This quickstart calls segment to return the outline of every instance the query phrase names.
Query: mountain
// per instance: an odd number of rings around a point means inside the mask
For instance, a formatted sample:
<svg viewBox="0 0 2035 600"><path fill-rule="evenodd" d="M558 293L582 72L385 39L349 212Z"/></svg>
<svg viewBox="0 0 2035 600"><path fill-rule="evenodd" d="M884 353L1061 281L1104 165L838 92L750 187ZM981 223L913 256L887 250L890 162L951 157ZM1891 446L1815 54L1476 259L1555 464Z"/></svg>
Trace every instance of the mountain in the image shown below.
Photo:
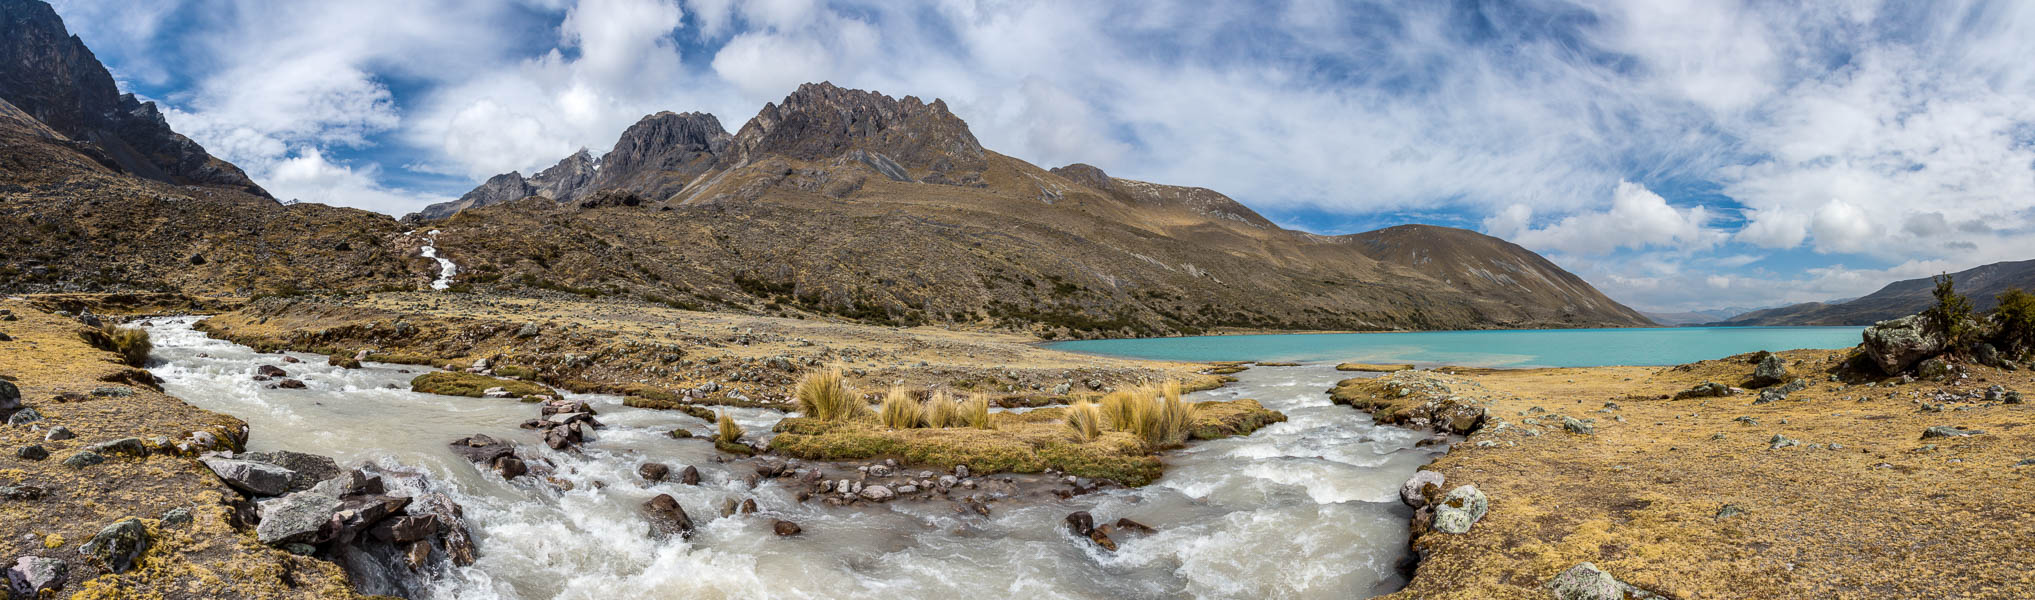
<svg viewBox="0 0 2035 600"><path fill-rule="evenodd" d="M455 201L430 205L409 217L413 222L443 219L468 208L493 205L537 195L560 202L576 202L595 190L622 190L642 198L665 199L673 195L699 175L718 165L733 139L710 114L662 112L645 117L624 132L611 151L596 159L585 148L527 180L515 172L497 175Z"/></svg>
<svg viewBox="0 0 2035 600"><path fill-rule="evenodd" d="M461 265L471 289L508 290L536 288L647 298L677 305L802 315L830 315L889 324L931 323L1031 330L1053 336L1160 335L1228 328L1315 329L1404 329L1650 325L1649 321L1531 251L1472 231L1411 225L1356 235L1323 236L1281 229L1245 206L1211 190L1116 178L1089 164L1046 169L985 149L946 104L818 84L805 84L779 103L768 104L727 139L709 115L660 113L631 128L599 164L592 188L502 201L497 177L468 195L489 201L410 216L439 230L439 251Z"/></svg>
<svg viewBox="0 0 2035 600"><path fill-rule="evenodd" d="M1853 300L1822 303L1806 303L1746 313L1715 324L1729 326L1832 325L1869 325L1875 322L1915 314L1934 304L1934 283L1932 278L1918 278L1892 283L1871 294ZM2035 259L1991 264L1951 274L1958 291L1971 299L1976 309L1983 311L1997 307L1997 295L2012 287L2035 291Z"/></svg>
<svg viewBox="0 0 2035 600"><path fill-rule="evenodd" d="M1696 325L1728 320L1738 315L1774 307L1770 306L1754 307L1733 306L1729 307L1676 312L1642 312L1642 314L1658 323L1671 326Z"/></svg>
<svg viewBox="0 0 2035 600"><path fill-rule="evenodd" d="M235 166L208 154L201 146L171 129L153 102L141 102L132 95L119 93L109 73L77 36L70 35L54 10L41 0L0 0L0 98L66 138L66 143L100 163L132 175L170 183L225 187L267 198L268 194Z"/></svg>

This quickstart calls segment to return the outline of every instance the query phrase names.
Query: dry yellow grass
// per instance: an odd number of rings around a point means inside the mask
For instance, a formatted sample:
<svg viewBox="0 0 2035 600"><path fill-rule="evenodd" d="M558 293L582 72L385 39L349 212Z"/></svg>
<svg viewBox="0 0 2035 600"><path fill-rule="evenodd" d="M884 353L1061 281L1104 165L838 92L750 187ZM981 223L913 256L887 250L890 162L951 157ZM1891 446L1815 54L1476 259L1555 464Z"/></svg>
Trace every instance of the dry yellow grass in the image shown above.
<svg viewBox="0 0 2035 600"><path fill-rule="evenodd" d="M717 412L717 432L716 441L725 444L733 444L738 442L744 431L725 411Z"/></svg>
<svg viewBox="0 0 2035 600"><path fill-rule="evenodd" d="M2027 598L2035 595L2035 499L2013 490L2035 489L2035 466L2016 466L2035 457L2035 407L1984 402L1970 395L1992 385L2035 392L2032 375L1971 366L1971 378L1944 383L1883 380L1845 385L1827 379L1847 357L1846 351L1782 352L1790 370L1811 384L1785 400L1755 405L1756 394L1681 400L1664 399L1701 382L1742 382L1754 366L1743 357L1668 368L1630 367L1496 371L1438 378L1449 389L1399 398L1371 398L1382 412L1448 394L1489 410L1492 421L1429 467L1447 475L1446 488L1472 483L1491 497L1491 512L1466 535L1424 533L1415 540L1424 558L1414 579L1392 599L1545 599L1544 581L1579 562L1590 561L1628 583L1675 598ZM1924 441L1920 433L1930 426L1958 426L1987 431L1984 435ZM1562 417L1593 420L1594 434L1566 433ZM1798 445L1769 449L1775 435L1798 441ZM1376 389L1351 386L1345 393L1371 393ZM1725 505L1743 513L1720 517Z"/></svg>
<svg viewBox="0 0 2035 600"><path fill-rule="evenodd" d="M1081 442L1092 441L1099 437L1104 429L1103 425L1104 417L1098 405L1092 402L1082 401L1067 407L1065 415L1065 423Z"/></svg>
<svg viewBox="0 0 2035 600"><path fill-rule="evenodd" d="M947 393L943 391L931 392L925 404L925 421L928 427L940 428L962 426L967 426L967 421L962 417L960 405Z"/></svg>
<svg viewBox="0 0 2035 600"><path fill-rule="evenodd" d="M994 429L994 423L990 418L988 395L979 393L971 395L970 399L962 405L961 417L968 427L978 429Z"/></svg>
<svg viewBox="0 0 2035 600"><path fill-rule="evenodd" d="M794 392L801 414L823 420L839 420L851 418L866 412L867 406L863 401L849 394L844 385L841 371L837 367L809 373L800 380Z"/></svg>
<svg viewBox="0 0 2035 600"><path fill-rule="evenodd" d="M886 427L893 429L907 429L925 426L925 412L920 402L913 398L909 392L902 388L892 388L887 394L878 414L879 421Z"/></svg>

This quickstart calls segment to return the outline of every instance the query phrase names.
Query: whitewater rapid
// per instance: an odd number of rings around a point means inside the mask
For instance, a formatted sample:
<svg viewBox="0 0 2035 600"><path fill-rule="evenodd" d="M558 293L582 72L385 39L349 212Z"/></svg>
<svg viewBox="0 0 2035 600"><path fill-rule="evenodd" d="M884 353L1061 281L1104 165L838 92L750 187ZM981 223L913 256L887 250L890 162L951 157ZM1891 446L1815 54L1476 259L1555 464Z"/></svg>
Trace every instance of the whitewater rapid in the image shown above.
<svg viewBox="0 0 2035 600"><path fill-rule="evenodd" d="M427 395L408 391L407 380L429 369L374 363L353 371L329 366L321 355L299 354L300 364L206 336L190 327L196 318L158 318L143 322L155 343L152 367L168 392L198 406L248 420L252 450L286 449L330 455L343 462L422 468L464 507L480 552L476 565L452 570L421 595L444 599L559 598L940 598L973 597L1071 598L1255 597L1350 598L1389 592L1401 586L1409 511L1397 502L1396 487L1438 450L1413 446L1422 433L1376 425L1360 411L1331 404L1322 392L1343 375L1326 365L1250 369L1231 387L1190 395L1195 400L1254 397L1290 419L1246 437L1201 443L1166 455L1167 474L1151 486L1027 504L997 503L990 517L959 513L947 501L836 508L797 502L787 480L767 480L752 491L703 439L674 439L666 433L676 427L707 435L712 424L676 412L628 408L613 396L566 394L595 404L605 425L580 454L551 451L517 424L536 415L536 406L513 401ZM446 442L475 433L513 440L523 456L550 459L572 492L484 473L449 452ZM1075 510L1091 511L1099 522L1128 517L1158 529L1148 536L1121 536L1113 554L1066 532L1063 518ZM690 542L652 540L639 506L659 492L673 495L700 526ZM634 470L645 460L699 468L702 485L642 484ZM252 379L260 365L277 365L307 384L307 390L268 389ZM749 432L765 432L783 413L753 408L735 414ZM722 501L755 498L759 514L719 517ZM772 519L797 521L805 533L784 539L771 534Z"/></svg>
<svg viewBox="0 0 2035 600"><path fill-rule="evenodd" d="M443 291L449 288L458 271L457 266L453 261L439 256L435 247L435 238L440 232L434 229L428 232L426 244L420 248L420 253L423 257L430 258L437 262L439 266L439 275L430 285L433 290Z"/></svg>

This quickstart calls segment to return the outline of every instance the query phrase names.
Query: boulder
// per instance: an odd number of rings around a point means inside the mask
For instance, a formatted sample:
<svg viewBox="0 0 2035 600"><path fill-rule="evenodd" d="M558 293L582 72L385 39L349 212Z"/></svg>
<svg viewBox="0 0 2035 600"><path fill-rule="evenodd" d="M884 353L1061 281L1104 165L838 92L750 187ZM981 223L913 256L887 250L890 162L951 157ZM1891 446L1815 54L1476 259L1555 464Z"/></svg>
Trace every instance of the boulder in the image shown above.
<svg viewBox="0 0 2035 600"><path fill-rule="evenodd" d="M43 591L48 591L53 598L62 588L68 577L68 563L60 559L35 556L22 556L7 570L5 579L12 597L19 598L40 598Z"/></svg>
<svg viewBox="0 0 2035 600"><path fill-rule="evenodd" d="M1071 533L1080 537L1087 537L1094 531L1095 527L1092 515L1086 511L1077 511L1066 515L1065 520Z"/></svg>
<svg viewBox="0 0 2035 600"><path fill-rule="evenodd" d="M23 407L14 411L7 419L7 424L12 425L23 425L43 420L44 417L34 407Z"/></svg>
<svg viewBox="0 0 2035 600"><path fill-rule="evenodd" d="M1982 430L1966 429L1954 427L1942 426L1934 426L1926 428L1920 439L1950 438L1980 435L1986 433Z"/></svg>
<svg viewBox="0 0 2035 600"><path fill-rule="evenodd" d="M1594 426L1588 422L1565 416L1563 419L1563 425L1565 429L1571 433L1582 435L1590 435L1594 434Z"/></svg>
<svg viewBox="0 0 2035 600"><path fill-rule="evenodd" d="M1915 368L1917 377L1925 379L1938 380L1951 374L1952 370L1951 363L1940 357L1931 357L1920 362Z"/></svg>
<svg viewBox="0 0 2035 600"><path fill-rule="evenodd" d="M44 437L44 441L60 441L74 439L77 437L71 430L64 426L59 425L51 428Z"/></svg>
<svg viewBox="0 0 2035 600"><path fill-rule="evenodd" d="M180 529L190 526L193 522L193 516L189 508L179 507L164 512L159 519L159 527L165 529Z"/></svg>
<svg viewBox="0 0 2035 600"><path fill-rule="evenodd" d="M257 374L261 376L272 378L285 378L290 375L282 368L271 365L262 365L257 368Z"/></svg>
<svg viewBox="0 0 2035 600"><path fill-rule="evenodd" d="M864 499L876 502L883 502L896 498L896 492L884 485L868 485L856 493Z"/></svg>
<svg viewBox="0 0 2035 600"><path fill-rule="evenodd" d="M205 457L200 461L230 486L247 494L260 497L278 496L289 492L296 473L286 468L262 462L216 457Z"/></svg>
<svg viewBox="0 0 2035 600"><path fill-rule="evenodd" d="M274 387L285 389L306 389L306 383L296 379L283 379L276 383Z"/></svg>
<svg viewBox="0 0 2035 600"><path fill-rule="evenodd" d="M455 441L448 444L452 451L471 462L491 465L497 458L514 455L513 445L505 441L498 440L483 434L476 434Z"/></svg>
<svg viewBox="0 0 2035 600"><path fill-rule="evenodd" d="M1731 394L1731 388L1723 384L1712 382L1705 382L1676 394L1672 397L1677 400L1693 398L1712 397L1723 397Z"/></svg>
<svg viewBox="0 0 2035 600"><path fill-rule="evenodd" d="M121 455L135 457L146 456L149 452L148 447L138 438L123 438L88 445L85 450L104 455Z"/></svg>
<svg viewBox="0 0 2035 600"><path fill-rule="evenodd" d="M266 452L250 452L237 455L238 459L263 463L290 470L293 474L286 491L291 492L306 490L323 481L340 476L342 471L335 460L326 456L282 450Z"/></svg>
<svg viewBox="0 0 2035 600"><path fill-rule="evenodd" d="M650 523L650 535L655 538L665 539L675 535L689 539L694 529L694 523L674 498L667 494L660 494L643 504L643 510Z"/></svg>
<svg viewBox="0 0 2035 600"><path fill-rule="evenodd" d="M1467 533L1473 524L1478 521L1487 513L1489 505L1488 498L1473 485L1463 485L1452 490L1435 505L1434 516L1431 526L1433 530L1453 534Z"/></svg>
<svg viewBox="0 0 2035 600"><path fill-rule="evenodd" d="M424 568L428 565L432 551L432 544L427 540L418 540L407 543L403 546L401 558L409 569L414 572Z"/></svg>
<svg viewBox="0 0 2035 600"><path fill-rule="evenodd" d="M9 381L0 378L0 417L8 416L21 408L20 399L20 393L18 387Z"/></svg>
<svg viewBox="0 0 2035 600"><path fill-rule="evenodd" d="M793 522L784 520L776 520L773 524L773 531L777 536L784 537L796 535L802 532L802 528L797 524Z"/></svg>
<svg viewBox="0 0 2035 600"><path fill-rule="evenodd" d="M76 453L65 459L62 463L65 466L74 469L80 469L104 463L106 459L104 456L88 450L84 450Z"/></svg>
<svg viewBox="0 0 2035 600"><path fill-rule="evenodd" d="M1652 593L1621 582L1588 562L1583 562L1559 574L1544 585L1558 600L1651 600L1661 598Z"/></svg>
<svg viewBox="0 0 2035 600"><path fill-rule="evenodd" d="M1417 472L1400 486L1399 493L1403 503L1416 509L1426 505L1429 497L1440 493L1440 487L1445 481L1445 476L1438 471L1422 470Z"/></svg>
<svg viewBox="0 0 2035 600"><path fill-rule="evenodd" d="M1864 331L1862 347L1870 359L1888 375L1898 374L1926 358L1940 354L1945 348L1944 334L1924 315L1912 315L1896 319L1878 322Z"/></svg>
<svg viewBox="0 0 2035 600"><path fill-rule="evenodd" d="M437 520L430 515L403 515L384 520L370 529L369 533L376 539L384 542L401 543L424 540L437 531Z"/></svg>
<svg viewBox="0 0 2035 600"><path fill-rule="evenodd" d="M116 574L123 573L133 568L136 561L152 542L146 526L139 519L128 517L104 528L80 548L80 553L98 560L110 572Z"/></svg>
<svg viewBox="0 0 2035 600"><path fill-rule="evenodd" d="M335 486L320 486L313 489L261 501L258 505L260 520L256 528L257 539L262 543L277 546L294 543L316 543L328 539L333 532L329 527L333 516L340 508L342 503L338 496L327 489Z"/></svg>
<svg viewBox="0 0 2035 600"><path fill-rule="evenodd" d="M681 483L687 485L698 485L700 482L700 473L694 466L687 466L681 470L679 478Z"/></svg>
<svg viewBox="0 0 2035 600"><path fill-rule="evenodd" d="M651 482L659 482L663 481L668 477L670 470L669 466L661 463L644 463L637 468L637 474L646 481Z"/></svg>
<svg viewBox="0 0 2035 600"><path fill-rule="evenodd" d="M29 445L17 449L17 457L24 460L35 461L40 461L47 458L51 455L46 449L39 445Z"/></svg>
<svg viewBox="0 0 2035 600"><path fill-rule="evenodd" d="M1775 385L1788 380L1790 376L1782 359L1776 355L1763 351L1752 376L1747 382L1748 387L1759 388Z"/></svg>
<svg viewBox="0 0 2035 600"><path fill-rule="evenodd" d="M460 566L472 566L476 558L476 550L465 524L462 508L447 495L440 493L430 493L419 498L411 506L411 514L431 516L442 544L454 564Z"/></svg>
<svg viewBox="0 0 2035 600"><path fill-rule="evenodd" d="M529 470L527 463L514 455L498 457L491 465L493 469L505 479L512 479L527 474Z"/></svg>

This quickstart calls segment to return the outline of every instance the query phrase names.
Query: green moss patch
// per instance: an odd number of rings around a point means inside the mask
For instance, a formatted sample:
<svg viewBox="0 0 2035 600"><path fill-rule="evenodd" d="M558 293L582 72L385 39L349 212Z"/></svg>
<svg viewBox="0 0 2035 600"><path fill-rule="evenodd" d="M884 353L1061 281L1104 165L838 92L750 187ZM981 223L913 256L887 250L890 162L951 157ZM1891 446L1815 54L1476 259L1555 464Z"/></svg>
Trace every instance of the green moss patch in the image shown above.
<svg viewBox="0 0 2035 600"><path fill-rule="evenodd" d="M532 382L506 379L470 373L442 371L429 373L416 377L411 382L411 389L416 392L453 396L482 397L485 391L491 388L500 387L514 396L527 399L537 396L552 395L552 391L546 387Z"/></svg>

